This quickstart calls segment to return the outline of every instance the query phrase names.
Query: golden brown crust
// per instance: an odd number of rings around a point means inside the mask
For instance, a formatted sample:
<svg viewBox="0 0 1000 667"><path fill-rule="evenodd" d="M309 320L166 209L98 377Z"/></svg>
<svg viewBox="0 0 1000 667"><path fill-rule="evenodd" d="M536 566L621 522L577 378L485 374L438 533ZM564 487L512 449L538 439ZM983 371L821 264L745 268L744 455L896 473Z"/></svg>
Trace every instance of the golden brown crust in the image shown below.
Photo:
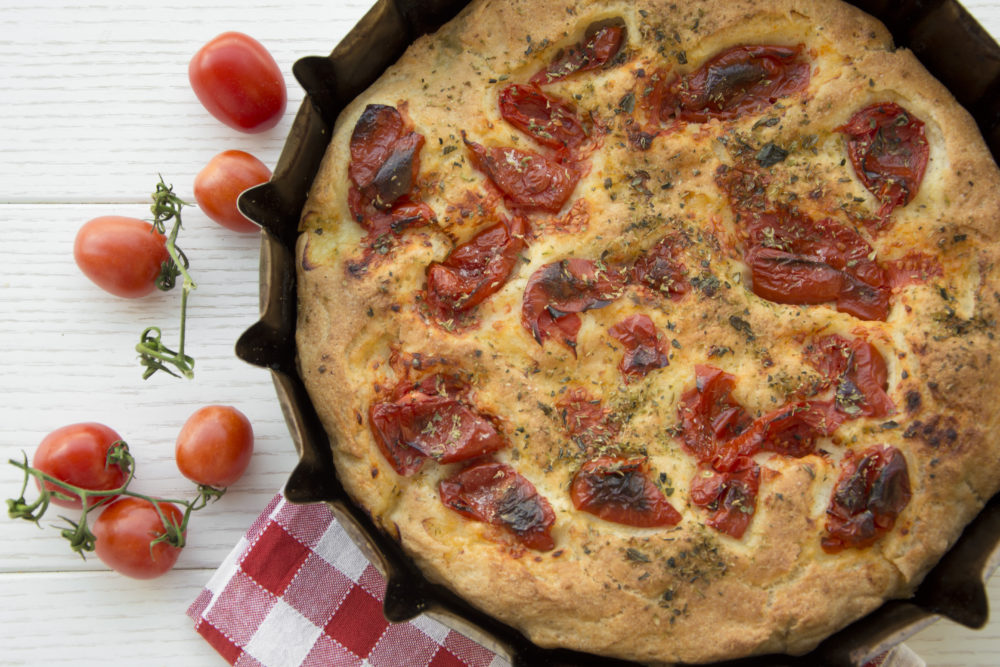
<svg viewBox="0 0 1000 667"><path fill-rule="evenodd" d="M894 50L885 28L852 7L828 0L551 3L534 0L476 1L437 34L419 39L395 66L343 112L305 208L300 226L298 351L301 374L334 445L336 468L351 496L400 541L427 575L544 646L561 646L648 662L701 662L769 652L804 653L826 636L890 598L907 596L1000 484L996 433L1000 411L982 400L997 386L998 232L1000 177L971 119L906 50ZM885 100L899 103L925 123L931 161L915 198L892 213L892 226L871 240L878 258L897 259L914 249L939 258L943 275L895 290L887 321L861 321L828 305L780 306L755 296L747 286L746 267L726 242L737 222L714 180L719 164L732 164L735 138L757 151L770 141L789 150L787 159L767 170L779 193L811 216L851 220L872 216L879 204L852 171L838 127L860 108ZM484 204L503 208L470 161L460 133L486 145L533 145L501 120L495 99L506 83L526 81L597 19L622 17L629 34L626 63L551 84L550 90L607 124L608 132L563 212L532 215L533 236L510 280L475 311L475 325L450 330L435 323L422 302L426 267L485 226ZM753 522L739 541L711 529L686 492L698 466L674 434L678 399L693 384L695 364L711 363L738 377L734 396L756 416L773 409L811 377L802 355L803 341L821 333L866 338L885 356L895 415L848 421L807 457L757 456L765 470ZM398 476L373 443L367 409L408 373L461 372L471 379L476 408L495 418L510 447L496 454L530 479L555 510L554 551L536 552L506 544L491 527L461 517L441 504L436 484L462 465L427 465L411 477ZM645 152L630 146L620 107L642 70L690 71L723 48L744 43L803 44L814 65L808 89L757 115L685 128L656 138ZM537 344L520 322L522 296L530 274L555 258L627 255L650 245L669 230L686 236L685 263L697 286L681 300L652 299L631 287L610 306L584 314L576 356L555 341ZM572 387L582 387L622 417L621 448L648 455L653 469L664 474L682 520L676 527L655 529L624 527L575 510L566 492L581 456L566 452L567 437L554 403ZM425 139L417 188L437 216L436 224L409 230L358 276L348 271L364 235L347 206L349 137L361 113L370 102L400 107ZM870 547L826 554L820 546L829 499L844 451L861 451L874 443L899 448L908 465L914 495L891 532ZM622 347L607 335L607 328L633 312L645 312L672 341L668 366L626 386L617 368ZM639 169L659 188L636 188Z"/></svg>

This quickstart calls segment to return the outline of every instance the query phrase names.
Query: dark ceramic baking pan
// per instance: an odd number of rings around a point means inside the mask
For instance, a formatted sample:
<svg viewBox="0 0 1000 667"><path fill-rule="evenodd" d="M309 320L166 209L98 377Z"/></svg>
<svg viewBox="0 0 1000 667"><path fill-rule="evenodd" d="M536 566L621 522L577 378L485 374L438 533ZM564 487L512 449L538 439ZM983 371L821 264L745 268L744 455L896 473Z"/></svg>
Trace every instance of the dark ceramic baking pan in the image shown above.
<svg viewBox="0 0 1000 667"><path fill-rule="evenodd" d="M351 502L337 478L330 451L330 444L306 393L295 364L296 276L293 252L300 212L331 135L334 122L343 107L372 83L419 35L433 31L458 13L468 0L379 0L329 56L303 57L292 70L306 93L270 182L243 193L238 204L243 213L263 227L260 276L260 318L237 342L236 354L247 362L269 369L300 460L286 484L285 495L295 503L325 502L388 581L384 612L388 620L402 622L425 612L510 658L515 665L628 665L576 652L537 648L516 630L487 616L421 575L396 542L376 529L366 514ZM939 615L971 628L981 627L989 616L984 581L1000 561L1000 494L991 501L909 600L892 601L831 637L805 657L773 655L723 663L732 666L786 666L858 665L932 622ZM950 0L859 0L853 3L881 19L892 31L896 44L909 47L975 117L996 159L1000 157L1000 48L957 2Z"/></svg>

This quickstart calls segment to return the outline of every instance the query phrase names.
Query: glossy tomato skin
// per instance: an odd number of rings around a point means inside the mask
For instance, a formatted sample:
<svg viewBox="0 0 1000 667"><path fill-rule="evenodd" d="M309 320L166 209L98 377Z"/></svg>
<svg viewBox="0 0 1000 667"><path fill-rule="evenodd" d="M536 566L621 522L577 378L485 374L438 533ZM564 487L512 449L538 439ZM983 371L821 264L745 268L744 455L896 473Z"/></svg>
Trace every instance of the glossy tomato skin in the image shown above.
<svg viewBox="0 0 1000 667"><path fill-rule="evenodd" d="M81 271L95 284L111 294L126 298L138 298L153 292L163 263L169 260L165 236L155 231L150 223L134 218L119 216L102 216L93 219L84 224L77 233L74 244L74 258Z"/></svg>
<svg viewBox="0 0 1000 667"><path fill-rule="evenodd" d="M125 497L119 499L104 509L91 528L96 538L95 552L103 562L117 572L136 579L150 579L160 576L172 568L182 549L161 541L150 548L151 542L164 533L164 525L153 503L144 499ZM166 518L179 524L183 517L182 512L173 504L162 502L158 505Z"/></svg>
<svg viewBox="0 0 1000 667"><path fill-rule="evenodd" d="M179 471L187 478L197 483L217 488L229 487L240 478L248 466L253 453L254 435L250 421L242 412L230 406L210 405L197 410L185 423L176 439L175 456Z"/></svg>
<svg viewBox="0 0 1000 667"><path fill-rule="evenodd" d="M120 488L124 483L128 473L117 464L107 465L107 452L122 438L113 429L98 423L89 422L68 425L57 429L45 436L34 454L32 466L64 482L89 490L108 490ZM81 500L74 494L69 494L74 496L74 502L52 497L52 502L63 507L81 509ZM50 491L62 490L54 484L47 481L46 486ZM92 498L88 504L92 505L101 498Z"/></svg>
<svg viewBox="0 0 1000 667"><path fill-rule="evenodd" d="M188 71L190 83L198 98L208 111L220 121L237 130L248 133L259 133L274 127L282 117L287 101L286 88L282 74L275 60L263 45L248 35L237 32L226 32L209 41L194 56L190 62Z"/></svg>
<svg viewBox="0 0 1000 667"><path fill-rule="evenodd" d="M271 176L271 170L255 156L240 150L228 150L214 156L197 175L194 182L194 195L199 207L211 219L222 226L237 232L251 233L259 231L259 226L249 220L238 210L237 203L238 196L248 188L267 182Z"/></svg>

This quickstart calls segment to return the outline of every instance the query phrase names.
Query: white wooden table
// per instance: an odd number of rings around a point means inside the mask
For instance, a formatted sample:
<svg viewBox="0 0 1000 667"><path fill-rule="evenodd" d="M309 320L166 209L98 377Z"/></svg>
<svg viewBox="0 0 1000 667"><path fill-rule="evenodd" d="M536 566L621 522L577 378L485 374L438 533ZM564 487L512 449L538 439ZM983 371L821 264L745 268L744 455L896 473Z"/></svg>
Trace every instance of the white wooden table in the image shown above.
<svg viewBox="0 0 1000 667"><path fill-rule="evenodd" d="M168 339L176 340L178 293L167 293L136 301L117 300L87 282L71 259L75 231L88 219L105 213L148 218L149 196L160 174L190 201L194 176L212 155L226 149L248 150L273 167L302 94L291 74L292 63L301 56L327 54L366 10L369 0L304 0L286 3L269 0L90 0L0 0L0 407L0 460L19 458L55 427L80 421L101 421L121 432L138 460L136 489L163 496L186 494L191 487L173 466L173 442L182 423L197 407L214 402L235 405L250 417L256 433L256 453L247 475L218 503L192 517L188 545L172 573L151 582L131 581L108 571L95 556L84 561L72 553L53 529L0 517L0 665L223 665L223 661L194 631L184 612L224 556L285 480L296 459L268 374L234 358L233 343L257 316L258 236L236 235L212 223L194 207L186 209L181 240L199 287L190 297L188 347L197 360L195 380L187 383L160 374L143 383L132 349L144 325L160 324ZM189 88L186 71L190 56L207 40L226 30L241 30L263 42L277 59L289 84L289 111L281 124L262 135L243 135L220 124L205 112ZM971 632L944 621L932 625L908 643L932 665L1000 665L1000 615L983 631ZM993 35L1000 35L1000 4L995 0L969 0L966 4ZM20 489L20 472L0 464L0 495L11 498ZM1000 605L1000 576L991 583L991 598Z"/></svg>

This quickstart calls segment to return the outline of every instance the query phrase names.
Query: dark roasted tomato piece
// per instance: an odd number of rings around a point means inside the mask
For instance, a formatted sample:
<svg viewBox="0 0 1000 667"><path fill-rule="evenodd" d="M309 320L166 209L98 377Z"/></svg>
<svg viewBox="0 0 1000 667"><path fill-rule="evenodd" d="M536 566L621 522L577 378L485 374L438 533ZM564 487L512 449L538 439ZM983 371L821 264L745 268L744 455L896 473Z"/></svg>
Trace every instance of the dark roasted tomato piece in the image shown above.
<svg viewBox="0 0 1000 667"><path fill-rule="evenodd" d="M547 500L538 494L533 484L508 465L496 462L487 462L472 465L452 477L440 482L439 491L442 502L448 507L466 517L500 527L515 537L520 543L529 548L541 551L551 550L555 546L550 531L555 519L555 514Z"/></svg>
<svg viewBox="0 0 1000 667"><path fill-rule="evenodd" d="M425 223L433 218L433 213L427 205L415 200L411 196L419 170L419 154L425 138L411 129L395 107L374 104L367 106L357 122L351 136L348 175L353 185L348 192L348 205L356 221L375 237L391 232L398 233L408 226Z"/></svg>
<svg viewBox="0 0 1000 667"><path fill-rule="evenodd" d="M906 459L897 448L873 445L862 453L848 452L841 464L841 474L833 492L827 512L826 531L821 543L823 550L829 553L837 553L847 548L864 548L870 546L892 529L899 514L909 503L911 491Z"/></svg>
<svg viewBox="0 0 1000 667"><path fill-rule="evenodd" d="M439 393L429 393L418 387L391 401L374 403L369 408L370 425L377 444L387 460L400 475L411 475L421 468L426 458L431 458L445 464L472 459L503 448L507 443L489 419L457 398Z"/></svg>
<svg viewBox="0 0 1000 667"><path fill-rule="evenodd" d="M669 235L660 240L650 249L637 258L632 266L631 280L655 292L675 300L680 298L690 291L690 284L686 278L686 268L678 258L681 241L677 236Z"/></svg>
<svg viewBox="0 0 1000 667"><path fill-rule="evenodd" d="M576 337L580 324L578 313L607 306L620 296L624 283L624 277L620 272L609 269L594 261L577 258L571 258L542 266L531 275L525 288L522 307L522 324L540 344L550 337L555 337L575 351Z"/></svg>
<svg viewBox="0 0 1000 667"><path fill-rule="evenodd" d="M668 348L664 337L656 328L650 317L644 314L637 314L628 317L609 328L608 333L623 344L625 348L623 357L619 364L619 368L625 378L626 383L632 379L642 378L651 371L668 365Z"/></svg>
<svg viewBox="0 0 1000 667"><path fill-rule="evenodd" d="M858 177L865 186L881 202L878 216L886 216L895 208L909 203L921 184L929 157L929 149L924 130L924 123L896 103L885 102L868 106L854 114L847 124L836 129L846 135L848 154Z"/></svg>
<svg viewBox="0 0 1000 667"><path fill-rule="evenodd" d="M744 408L732 398L731 393L735 385L735 377L717 368L705 365L696 365L696 386L681 396L678 406L678 411L681 424L681 438L686 450L700 461L705 462L710 460L716 455L716 443L727 441L739 435L751 424L752 420Z"/></svg>
<svg viewBox="0 0 1000 667"><path fill-rule="evenodd" d="M882 418L895 413L895 407L887 393L888 371L883 357L875 346L861 338L847 339L837 335L829 335L816 340L806 348L806 359L835 386L835 404L838 411L852 418L863 416Z"/></svg>
<svg viewBox="0 0 1000 667"><path fill-rule="evenodd" d="M615 456L602 456L585 463L573 478L570 489L571 498L575 507L607 521L637 527L651 527L672 526L680 523L681 515L670 504L663 493L649 476L648 460L644 457L630 458Z"/></svg>
<svg viewBox="0 0 1000 667"><path fill-rule="evenodd" d="M792 47L760 45L735 46L719 53L692 72L659 83L663 88L652 92L657 107L652 110L663 121L673 118L686 122L706 122L712 118L731 119L743 114L756 113L773 104L779 99L804 89L809 82L811 65L802 55L802 46Z"/></svg>
<svg viewBox="0 0 1000 667"><path fill-rule="evenodd" d="M744 260L750 269L754 294L774 302L795 305L833 303L838 310L866 320L884 320L888 315L891 286L887 272L875 261L872 247L856 229L831 219L815 220L798 210L783 204L773 204L766 198L766 178L743 169L721 168L716 181L729 196L732 209L739 217L745 237Z"/></svg>
<svg viewBox="0 0 1000 667"><path fill-rule="evenodd" d="M593 397L582 387L574 387L566 392L555 404L566 430L571 439L585 450L594 450L609 443L618 435L619 424L613 420L611 411L604 407L601 400Z"/></svg>
<svg viewBox="0 0 1000 667"><path fill-rule="evenodd" d="M563 101L542 92L537 87L513 84L501 90L499 101L501 116L513 126L532 137L541 144L553 148L574 148L580 146L587 138L588 134L571 106Z"/></svg>
<svg viewBox="0 0 1000 667"><path fill-rule="evenodd" d="M819 260L773 248L755 247L748 248L744 258L751 272L753 293L775 303L802 305L807 304L820 304L836 301L842 292L845 278L844 273Z"/></svg>
<svg viewBox="0 0 1000 667"><path fill-rule="evenodd" d="M531 83L541 85L563 79L577 72L595 69L609 66L614 58L621 50L626 40L626 28L620 19L613 20L595 23L588 26L582 41L560 52L550 64L531 78Z"/></svg>
<svg viewBox="0 0 1000 667"><path fill-rule="evenodd" d="M739 466L729 472L719 472L706 465L701 466L690 485L690 495L692 503L711 512L707 525L738 540L743 536L755 512L760 476L760 467L750 459L742 459Z"/></svg>
<svg viewBox="0 0 1000 667"><path fill-rule="evenodd" d="M580 176L574 168L559 161L531 151L513 148L496 147L488 148L467 139L463 131L463 139L470 152L473 163L491 181L510 203L528 209L536 209L557 213L569 198Z"/></svg>
<svg viewBox="0 0 1000 667"><path fill-rule="evenodd" d="M760 451L769 451L788 456L800 458L814 452L817 438L830 435L846 420L835 409L831 401L800 401L787 404L757 418L741 433L736 437L717 445L715 455L711 461L713 467L720 471L730 471L739 468L741 460Z"/></svg>
<svg viewBox="0 0 1000 667"><path fill-rule="evenodd" d="M476 306L503 287L511 273L521 252L526 246L525 238L529 223L522 217L516 216L511 222L502 221L479 232L467 242L454 248L442 262L432 262L427 268L427 300L432 310L439 319L447 320Z"/></svg>

